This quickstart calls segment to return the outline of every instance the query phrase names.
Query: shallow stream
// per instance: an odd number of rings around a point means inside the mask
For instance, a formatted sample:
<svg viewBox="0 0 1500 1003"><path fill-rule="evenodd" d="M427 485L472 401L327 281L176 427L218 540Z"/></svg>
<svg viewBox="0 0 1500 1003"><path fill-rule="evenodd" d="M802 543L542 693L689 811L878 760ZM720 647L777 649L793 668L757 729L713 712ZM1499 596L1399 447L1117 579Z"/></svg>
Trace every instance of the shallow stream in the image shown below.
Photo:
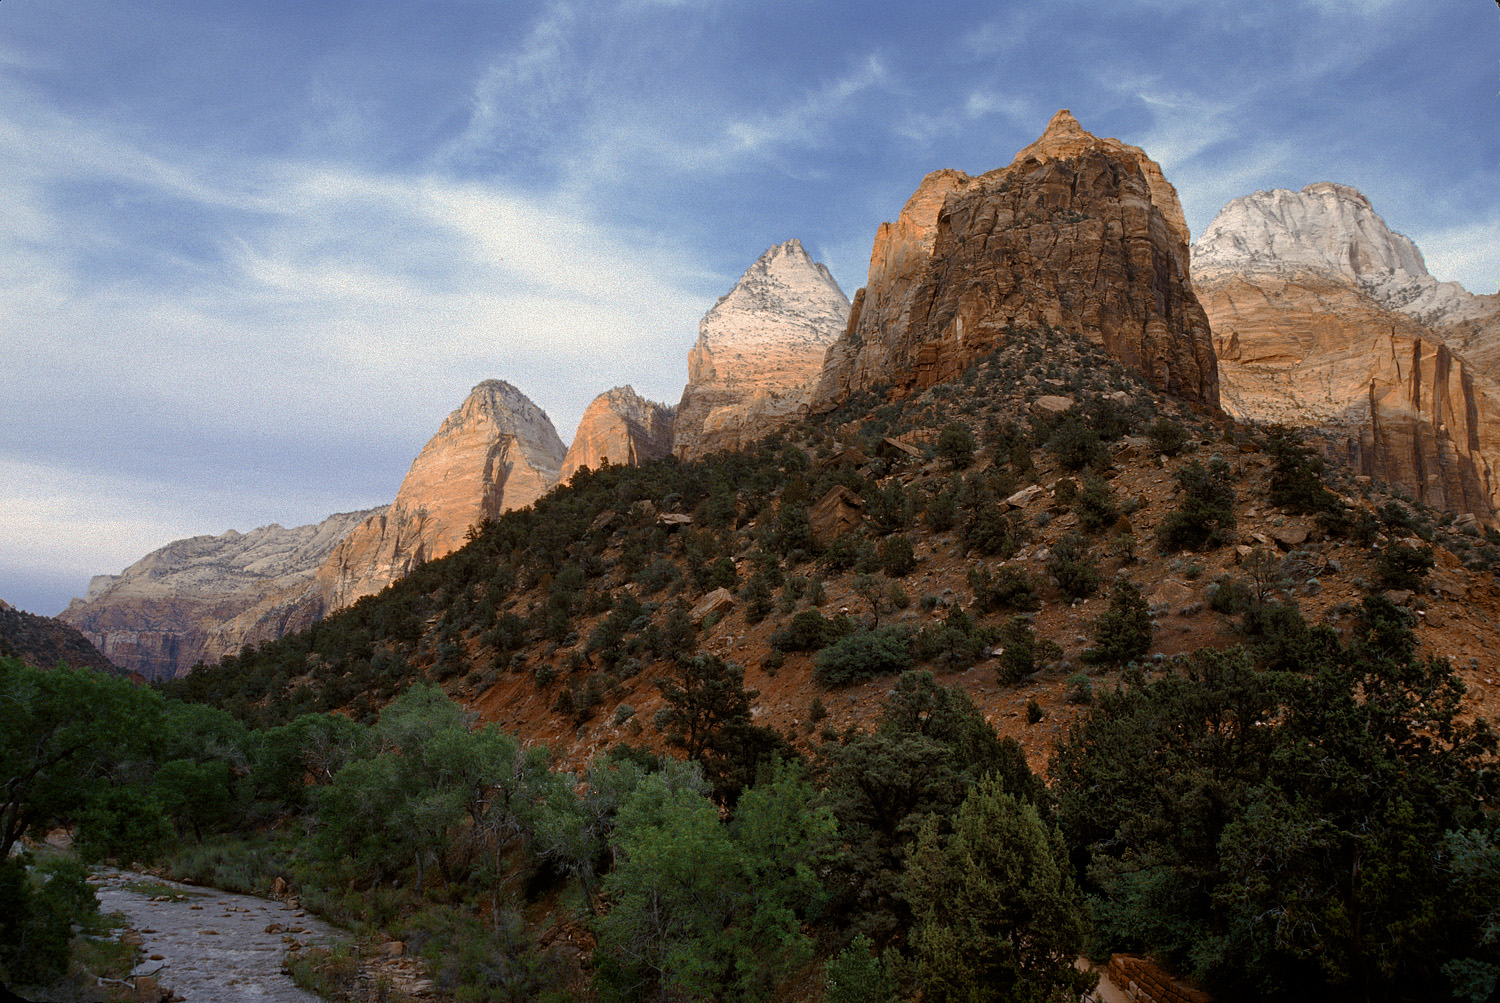
<svg viewBox="0 0 1500 1003"><path fill-rule="evenodd" d="M281 970L282 960L293 941L302 946L329 942L337 933L336 929L285 903L182 884L132 872L106 868L96 872L100 879L95 885L102 913L121 912L140 935L145 957L134 974L154 974L157 983L191 1003L230 1003L242 1000L269 1003L320 1003L320 997L298 988Z"/></svg>

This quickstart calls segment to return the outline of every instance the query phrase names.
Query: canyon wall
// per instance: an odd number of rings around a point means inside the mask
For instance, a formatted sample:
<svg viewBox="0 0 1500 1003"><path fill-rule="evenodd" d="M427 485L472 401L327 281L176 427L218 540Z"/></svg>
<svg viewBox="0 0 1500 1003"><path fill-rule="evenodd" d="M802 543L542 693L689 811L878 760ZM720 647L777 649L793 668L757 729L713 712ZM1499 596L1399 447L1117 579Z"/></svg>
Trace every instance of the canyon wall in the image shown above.
<svg viewBox="0 0 1500 1003"><path fill-rule="evenodd" d="M642 398L629 386L612 389L599 395L585 411L559 471L558 483L567 483L579 468L597 469L606 464L634 465L671 455L675 413L673 408Z"/></svg>

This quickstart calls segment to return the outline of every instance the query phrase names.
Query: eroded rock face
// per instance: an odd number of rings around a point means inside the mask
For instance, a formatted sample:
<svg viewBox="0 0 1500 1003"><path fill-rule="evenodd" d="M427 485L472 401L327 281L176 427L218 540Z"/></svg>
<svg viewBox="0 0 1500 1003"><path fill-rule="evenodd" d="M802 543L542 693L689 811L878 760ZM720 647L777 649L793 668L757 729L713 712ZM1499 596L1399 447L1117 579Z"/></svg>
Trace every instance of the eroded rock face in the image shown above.
<svg viewBox="0 0 1500 1003"><path fill-rule="evenodd" d="M597 469L606 464L634 465L669 455L672 450L674 408L641 398L629 385L608 391L598 396L584 413L561 467L557 482L566 484L581 466Z"/></svg>
<svg viewBox="0 0 1500 1003"><path fill-rule="evenodd" d="M676 413L672 450L681 457L694 458L747 444L804 415L828 347L844 332L850 304L824 265L814 261L795 238L767 250L701 320L698 342L689 354L689 379Z"/></svg>
<svg viewBox="0 0 1500 1003"><path fill-rule="evenodd" d="M145 556L118 575L95 576L84 598L74 599L58 619L80 630L114 665L156 680L184 674L200 661L215 661L224 653L237 650L245 639L224 637L223 625L249 613L272 597L304 592L313 583L315 572L345 535L382 509L336 514L317 524L288 529L274 524L244 534L232 530L220 536L202 536L176 541Z"/></svg>
<svg viewBox="0 0 1500 1003"><path fill-rule="evenodd" d="M470 528L505 512L530 505L556 484L566 451L547 415L515 387L503 381L489 380L476 386L460 408L449 415L412 464L390 509L371 516L341 543L318 570L317 579L329 611L341 609L401 578L417 565L449 554L463 545Z"/></svg>
<svg viewBox="0 0 1500 1003"><path fill-rule="evenodd" d="M831 409L853 392L889 383L898 396L957 377L974 358L1007 337L1011 328L1049 325L1083 333L1162 390L1209 407L1218 406L1218 381L1208 322L1192 291L1187 250L1187 230L1176 194L1159 169L1139 148L1090 135L1065 109L1055 115L1044 134L1006 167L974 178L957 171L938 171L925 178L894 224L883 224L876 236L867 286L857 294L845 335L829 350L814 397L813 409Z"/></svg>
<svg viewBox="0 0 1500 1003"><path fill-rule="evenodd" d="M1407 237L1391 232L1360 192L1342 185L1318 183L1300 191L1259 192L1227 204L1193 248L1194 284L1212 325L1225 409L1254 420L1313 427L1325 432L1356 469L1375 478L1405 486L1425 503L1490 519L1500 507L1500 488L1494 472L1500 458L1500 393L1491 364L1469 357L1469 346L1488 359L1481 325L1472 322L1486 300L1428 275L1419 249Z"/></svg>

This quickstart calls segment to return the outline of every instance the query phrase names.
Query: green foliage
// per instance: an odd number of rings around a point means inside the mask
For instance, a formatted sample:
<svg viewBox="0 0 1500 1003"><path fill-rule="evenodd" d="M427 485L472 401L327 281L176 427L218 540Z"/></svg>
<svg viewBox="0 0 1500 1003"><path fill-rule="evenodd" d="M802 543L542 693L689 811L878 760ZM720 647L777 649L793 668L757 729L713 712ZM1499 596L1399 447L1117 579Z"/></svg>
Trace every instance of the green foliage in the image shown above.
<svg viewBox="0 0 1500 1003"><path fill-rule="evenodd" d="M1154 629L1150 609L1138 586L1128 578L1120 577L1113 585L1109 608L1097 618L1093 631L1094 646L1085 653L1085 659L1113 666L1120 666L1143 657L1150 649Z"/></svg>
<svg viewBox="0 0 1500 1003"><path fill-rule="evenodd" d="M1053 453L1061 467L1070 471L1078 471L1088 468L1101 468L1107 464L1109 456L1108 449L1097 431L1075 415L1068 413L1059 420L1046 443L1046 448Z"/></svg>
<svg viewBox="0 0 1500 1003"><path fill-rule="evenodd" d="M1010 617L1001 628L998 641L1002 648L999 658L997 677L1001 683L1013 685L1024 681L1036 672L1036 635L1029 621L1021 617Z"/></svg>
<svg viewBox="0 0 1500 1003"><path fill-rule="evenodd" d="M1087 542L1083 537L1075 533L1064 535L1053 547L1046 563L1047 571L1062 592L1067 596L1074 599L1085 598L1094 594L1101 584L1101 578Z"/></svg>
<svg viewBox="0 0 1500 1003"><path fill-rule="evenodd" d="M1196 460L1180 469L1175 477L1182 492L1178 507L1167 515L1158 530L1158 539L1164 551L1213 549L1229 541L1229 532L1236 524L1234 512L1235 492L1230 479L1230 467L1221 459L1215 456L1206 468Z"/></svg>
<svg viewBox="0 0 1500 1003"><path fill-rule="evenodd" d="M796 613L786 626L772 633L769 639L771 646L779 651L816 651L849 633L853 626L844 617L826 618L816 607Z"/></svg>
<svg viewBox="0 0 1500 1003"><path fill-rule="evenodd" d="M1109 482L1099 477L1092 477L1087 479L1073 506L1081 528L1087 533L1093 534L1103 531L1116 523L1120 518L1121 510Z"/></svg>
<svg viewBox="0 0 1500 1003"><path fill-rule="evenodd" d="M892 625L869 631L859 631L848 635L819 651L815 661L814 678L820 685L827 687L843 686L872 677L900 672L910 667L912 662L910 633L903 627Z"/></svg>
<svg viewBox="0 0 1500 1003"><path fill-rule="evenodd" d="M951 485L938 491L929 502L926 508L925 516L928 527L935 533L947 532L953 528L957 520L957 493Z"/></svg>
<svg viewBox="0 0 1500 1003"><path fill-rule="evenodd" d="M974 593L976 605L984 612L1008 611L1017 612L1034 612L1040 608L1040 600L1030 577L1022 567L1003 563L992 572L984 565L975 564L970 566L967 576L969 584Z"/></svg>
<svg viewBox="0 0 1500 1003"><path fill-rule="evenodd" d="M74 923L88 923L97 917L98 904L83 865L68 860L58 861L32 870L27 854L0 859L0 983L11 986L49 985L66 973Z"/></svg>
<svg viewBox="0 0 1500 1003"><path fill-rule="evenodd" d="M958 470L966 469L973 464L975 448L977 444L973 435L966 426L951 422L942 431L936 446L937 454L948 461L952 469Z"/></svg>
<svg viewBox="0 0 1500 1003"><path fill-rule="evenodd" d="M1342 508L1342 502L1322 485L1323 462L1313 449L1302 442L1300 431L1282 426L1273 426L1267 433L1266 448L1273 461L1268 497L1272 504L1298 514L1308 514L1333 511Z"/></svg>
<svg viewBox="0 0 1500 1003"><path fill-rule="evenodd" d="M115 772L134 757L151 755L163 732L163 702L157 693L94 671L60 667L43 672L12 658L0 658L0 777L6 778L0 793L0 860L6 857L22 834L37 833L112 790Z"/></svg>
<svg viewBox="0 0 1500 1003"><path fill-rule="evenodd" d="M1463 863L1433 849L1470 840L1462 832L1489 831L1494 791L1489 769L1497 744L1487 726L1459 719L1462 685L1444 662L1417 660L1413 636L1390 603L1371 598L1348 642L1317 632L1292 671L1254 669L1245 651L1199 652L1163 678L1105 695L1091 716L1077 724L1052 765L1060 819L1075 859L1087 875L1103 949L1148 950L1229 997L1364 1000L1377 987L1384 998L1435 998L1438 986L1483 983L1499 959L1473 895L1493 895L1487 836L1466 844L1479 850Z"/></svg>
<svg viewBox="0 0 1500 1003"><path fill-rule="evenodd" d="M862 934L855 937L845 949L829 961L825 969L825 1003L894 1003L898 987L880 958L875 956L871 939Z"/></svg>
<svg viewBox="0 0 1500 1003"><path fill-rule="evenodd" d="M1188 430L1178 422L1166 417L1160 417L1148 427L1147 433L1158 453L1168 457L1177 457L1189 443L1190 436Z"/></svg>
<svg viewBox="0 0 1500 1003"><path fill-rule="evenodd" d="M887 538L880 546L880 562L882 570L894 578L905 577L915 569L916 561L910 539L903 534L897 534Z"/></svg>
<svg viewBox="0 0 1500 1003"><path fill-rule="evenodd" d="M1380 584L1384 589L1420 591L1422 587L1424 575L1435 566L1432 547L1428 546L1416 547L1392 542L1381 551L1376 563L1376 568Z"/></svg>
<svg viewBox="0 0 1500 1003"><path fill-rule="evenodd" d="M1074 965L1089 926L1081 895L1074 879L1061 833L1043 822L1035 806L1009 794L995 777L984 777L963 801L947 834L935 815L929 815L921 827L902 886L918 920L911 934L910 960L904 967L911 981L921 988L921 999L935 1003L1073 998L1092 987L1098 977L1078 971Z"/></svg>

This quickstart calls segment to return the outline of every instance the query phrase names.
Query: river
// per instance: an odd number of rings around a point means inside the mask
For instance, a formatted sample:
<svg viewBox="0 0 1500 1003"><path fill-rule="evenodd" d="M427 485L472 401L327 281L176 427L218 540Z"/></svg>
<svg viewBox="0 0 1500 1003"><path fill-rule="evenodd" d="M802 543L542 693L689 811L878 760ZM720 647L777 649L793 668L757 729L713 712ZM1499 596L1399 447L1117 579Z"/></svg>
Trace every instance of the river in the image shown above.
<svg viewBox="0 0 1500 1003"><path fill-rule="evenodd" d="M321 1003L321 998L297 987L280 969L291 938L301 945L325 943L336 937L338 930L284 903L177 883L133 872L105 868L96 871L100 879L95 885L102 913L122 912L141 937L145 957L134 974L153 974L157 982L190 1003L230 1003L235 1000L262 1003Z"/></svg>

